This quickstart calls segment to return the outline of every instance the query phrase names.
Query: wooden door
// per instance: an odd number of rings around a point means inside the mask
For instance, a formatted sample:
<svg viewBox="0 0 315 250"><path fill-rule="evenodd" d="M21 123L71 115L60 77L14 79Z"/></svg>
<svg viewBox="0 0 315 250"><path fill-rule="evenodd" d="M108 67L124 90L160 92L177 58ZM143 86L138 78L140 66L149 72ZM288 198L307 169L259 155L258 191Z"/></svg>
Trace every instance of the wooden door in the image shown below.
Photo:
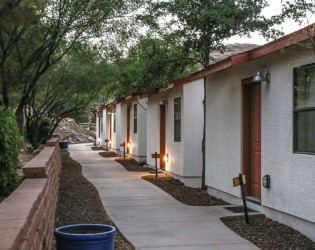
<svg viewBox="0 0 315 250"><path fill-rule="evenodd" d="M109 117L109 139L111 142L112 138L112 114L110 114ZM110 146L111 148L111 145Z"/></svg>
<svg viewBox="0 0 315 250"><path fill-rule="evenodd" d="M160 167L161 169L165 169L165 163L164 159L165 153L165 105L160 105Z"/></svg>
<svg viewBox="0 0 315 250"><path fill-rule="evenodd" d="M261 83L252 83L246 84L246 82L243 86L243 158L243 172L246 176L247 182L246 187L246 191L247 195L260 199L261 197Z"/></svg>
<svg viewBox="0 0 315 250"><path fill-rule="evenodd" d="M130 141L130 108L128 108L127 111L127 146ZM127 147L127 153L130 153L130 150L128 146Z"/></svg>

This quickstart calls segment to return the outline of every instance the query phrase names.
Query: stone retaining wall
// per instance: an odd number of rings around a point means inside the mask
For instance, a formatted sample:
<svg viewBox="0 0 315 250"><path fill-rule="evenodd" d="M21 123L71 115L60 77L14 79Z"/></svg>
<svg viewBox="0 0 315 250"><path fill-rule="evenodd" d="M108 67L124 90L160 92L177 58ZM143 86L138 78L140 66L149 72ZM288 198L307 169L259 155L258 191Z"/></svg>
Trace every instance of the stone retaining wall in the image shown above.
<svg viewBox="0 0 315 250"><path fill-rule="evenodd" d="M0 249L51 249L51 245L53 238L55 212L56 206L59 182L59 175L61 168L61 162L58 138L52 138L47 143L45 148L35 157L22 168L25 175L25 179L17 189L7 198L0 204Z"/></svg>

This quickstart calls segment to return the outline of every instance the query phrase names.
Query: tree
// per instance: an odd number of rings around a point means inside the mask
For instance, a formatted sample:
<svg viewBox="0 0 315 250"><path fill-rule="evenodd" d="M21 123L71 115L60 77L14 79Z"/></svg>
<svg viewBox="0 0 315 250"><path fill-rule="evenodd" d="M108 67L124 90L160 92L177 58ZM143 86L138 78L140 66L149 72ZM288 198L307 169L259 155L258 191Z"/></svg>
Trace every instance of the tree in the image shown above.
<svg viewBox="0 0 315 250"><path fill-rule="evenodd" d="M312 0L286 0L288 1L283 1L282 10L282 18L289 18L293 20L304 27L306 27L305 32L305 36L309 38L309 40L299 45L312 49L314 58L315 56L315 37L314 39L315 29L314 16L313 16L315 12L315 2ZM292 44L297 42L293 40Z"/></svg>
<svg viewBox="0 0 315 250"><path fill-rule="evenodd" d="M41 127L45 117L48 117L51 121L49 132L49 138L62 119L78 112L80 112L87 107L98 94L102 86L106 85L107 73L106 64L102 58L95 49L83 44L76 44L68 54L58 63L50 68L39 80L36 89L34 89L30 97L31 101L27 103L25 111L27 134L31 136L30 141L32 144L33 148L37 148L42 140L39 136Z"/></svg>
<svg viewBox="0 0 315 250"><path fill-rule="evenodd" d="M18 6L21 1L22 0L4 0L1 6L0 7L0 24L5 20L10 13Z"/></svg>
<svg viewBox="0 0 315 250"><path fill-rule="evenodd" d="M268 19L262 15L262 10L269 4L264 0L215 0L211 1L199 0L165 0L152 2L150 14L159 17L164 17L166 21L168 16L169 21L162 22L162 30L166 30L165 35L168 39L175 40L181 45L182 53L192 60L199 62L203 67L207 67L211 63L210 52L218 50L224 53L225 44L225 40L235 35L250 36L250 32L257 31L266 37L274 37L281 33L271 27L274 25L283 21L278 15ZM204 123L202 147L203 159L202 187L205 189L205 150L206 104L206 78L204 78Z"/></svg>
<svg viewBox="0 0 315 250"><path fill-rule="evenodd" d="M87 41L92 38L106 39L110 41L115 40L116 43L120 43L131 35L135 34L134 30L137 26L128 25L137 18L131 15L141 7L142 0L130 1L115 0L107 1L91 1L81 0L77 1L63 0L46 0L44 6L32 6L34 11L35 21L31 22L13 23L0 30L0 56L1 78L3 102L5 106L10 106L10 89L20 86L21 92L16 111L16 114L19 119L20 129L22 132L22 125L23 109L29 102L33 92L36 89L39 78L53 65L59 62L70 50L75 43Z"/></svg>
<svg viewBox="0 0 315 250"><path fill-rule="evenodd" d="M195 72L199 69L195 62L193 62L182 55L174 42L173 43L154 37L151 33L144 36L141 36L138 42L130 48L126 56L121 54L116 57L112 65L112 71L113 75L112 79L112 83L109 87L108 92L111 96L120 97L132 93L142 93L150 89L163 87L167 87L170 82L189 75Z"/></svg>

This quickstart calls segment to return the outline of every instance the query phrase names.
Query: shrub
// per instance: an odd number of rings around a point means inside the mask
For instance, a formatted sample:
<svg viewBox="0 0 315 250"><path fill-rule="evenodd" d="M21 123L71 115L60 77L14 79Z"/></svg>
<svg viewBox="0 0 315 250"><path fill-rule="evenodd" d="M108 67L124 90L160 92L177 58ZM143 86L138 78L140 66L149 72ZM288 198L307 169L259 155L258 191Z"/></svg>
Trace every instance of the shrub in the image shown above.
<svg viewBox="0 0 315 250"><path fill-rule="evenodd" d="M44 116L39 127L38 133L38 137L41 144L47 143L45 142L50 139L50 128L52 123L50 119L46 116Z"/></svg>
<svg viewBox="0 0 315 250"><path fill-rule="evenodd" d="M18 180L17 169L19 165L18 157L20 149L20 136L16 120L16 117L13 112L7 109L3 106L0 106L0 160L0 194L5 195L11 192L16 188L18 184Z"/></svg>
<svg viewBox="0 0 315 250"><path fill-rule="evenodd" d="M34 148L37 148L38 144L44 144L49 139L50 135L51 120L46 116L40 119L42 120L37 120L33 118L27 123L26 130L27 138ZM38 133L34 135L34 133Z"/></svg>

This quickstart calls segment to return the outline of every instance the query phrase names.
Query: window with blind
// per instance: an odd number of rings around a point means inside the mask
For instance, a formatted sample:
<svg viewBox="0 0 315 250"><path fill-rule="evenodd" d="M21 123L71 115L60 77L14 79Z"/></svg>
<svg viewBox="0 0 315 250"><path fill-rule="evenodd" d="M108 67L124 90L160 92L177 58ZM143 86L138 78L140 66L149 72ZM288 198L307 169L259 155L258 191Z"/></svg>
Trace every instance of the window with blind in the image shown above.
<svg viewBox="0 0 315 250"><path fill-rule="evenodd" d="M181 140L181 97L179 97L174 99L174 141L176 142L180 142Z"/></svg>
<svg viewBox="0 0 315 250"><path fill-rule="evenodd" d="M137 104L134 104L134 134L137 134Z"/></svg>
<svg viewBox="0 0 315 250"><path fill-rule="evenodd" d="M294 68L294 152L309 153L315 153L315 64Z"/></svg>

